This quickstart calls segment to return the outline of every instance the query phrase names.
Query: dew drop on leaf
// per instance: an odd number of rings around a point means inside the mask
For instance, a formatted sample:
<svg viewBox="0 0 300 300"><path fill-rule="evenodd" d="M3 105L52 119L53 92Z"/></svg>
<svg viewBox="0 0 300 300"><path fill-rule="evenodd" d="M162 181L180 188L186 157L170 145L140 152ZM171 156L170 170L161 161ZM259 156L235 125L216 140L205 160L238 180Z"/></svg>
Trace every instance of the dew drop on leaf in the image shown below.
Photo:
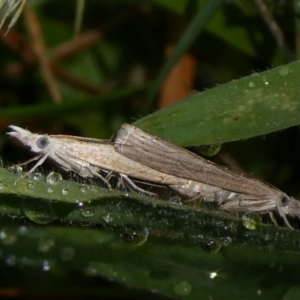
<svg viewBox="0 0 300 300"><path fill-rule="evenodd" d="M242 216L242 220L244 227L250 230L255 230L258 224L262 223L261 222L260 216L257 213L249 212L247 213L246 213Z"/></svg>
<svg viewBox="0 0 300 300"><path fill-rule="evenodd" d="M32 181L27 181L27 188L31 190L35 188L35 183Z"/></svg>
<svg viewBox="0 0 300 300"><path fill-rule="evenodd" d="M34 199L34 201L33 201L29 199L24 199L21 208L25 216L33 222L39 224L48 224L52 222L56 217L55 213L54 213L51 201L42 199Z"/></svg>
<svg viewBox="0 0 300 300"><path fill-rule="evenodd" d="M200 240L200 246L203 251L207 253L214 253L218 252L221 248L221 243L217 241L213 240L212 240L202 239L204 240Z"/></svg>
<svg viewBox="0 0 300 300"><path fill-rule="evenodd" d="M189 296L192 290L192 285L187 281L183 280L183 281L178 282L173 288L174 293L179 297Z"/></svg>
<svg viewBox="0 0 300 300"><path fill-rule="evenodd" d="M69 194L69 189L67 188L63 188L61 192L63 196L64 195L65 196Z"/></svg>
<svg viewBox="0 0 300 300"><path fill-rule="evenodd" d="M37 181L41 179L42 178L42 174L39 172L35 172L32 177L33 179L33 180Z"/></svg>
<svg viewBox="0 0 300 300"><path fill-rule="evenodd" d="M46 177L46 181L48 184L55 185L59 183L61 180L62 182L62 178L61 174L60 174L56 172L53 172L49 173Z"/></svg>
<svg viewBox="0 0 300 300"><path fill-rule="evenodd" d="M21 175L21 174L23 170L21 166L14 165L9 167L8 166L8 171L12 173L17 175Z"/></svg>
<svg viewBox="0 0 300 300"><path fill-rule="evenodd" d="M145 243L147 240L149 233L148 227L147 229L146 227L140 230L126 230L120 234L120 235L124 242L125 242L132 245L139 246Z"/></svg>

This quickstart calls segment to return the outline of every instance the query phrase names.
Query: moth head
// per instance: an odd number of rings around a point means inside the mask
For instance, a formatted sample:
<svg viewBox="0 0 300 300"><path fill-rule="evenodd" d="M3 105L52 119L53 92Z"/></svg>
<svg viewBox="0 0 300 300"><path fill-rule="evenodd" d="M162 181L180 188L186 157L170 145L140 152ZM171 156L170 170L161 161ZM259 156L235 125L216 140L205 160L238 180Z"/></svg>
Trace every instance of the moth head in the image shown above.
<svg viewBox="0 0 300 300"><path fill-rule="evenodd" d="M31 148L31 151L38 153L44 153L46 149L49 144L49 137L46 135L41 135L32 133L29 131L19 127L17 126L11 125L8 127L15 131L9 132L7 133L8 135L16 138L25 145Z"/></svg>
<svg viewBox="0 0 300 300"><path fill-rule="evenodd" d="M282 205L282 209L286 215L288 215L292 217L296 217L300 218L300 201L297 200L291 197L290 199L289 197L289 201L286 206Z"/></svg>

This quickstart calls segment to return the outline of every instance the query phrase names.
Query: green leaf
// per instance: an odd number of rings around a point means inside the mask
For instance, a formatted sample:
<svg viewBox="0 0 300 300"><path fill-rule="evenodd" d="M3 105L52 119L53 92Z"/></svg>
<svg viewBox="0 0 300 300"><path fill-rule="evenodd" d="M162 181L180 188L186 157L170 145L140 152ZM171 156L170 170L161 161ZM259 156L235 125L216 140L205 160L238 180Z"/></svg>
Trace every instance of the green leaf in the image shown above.
<svg viewBox="0 0 300 300"><path fill-rule="evenodd" d="M291 275L293 270L298 267L300 232L265 224L256 224L255 230L250 230L244 227L239 217L201 207L175 204L169 201L120 191L109 191L94 185L61 180L51 184L42 176L35 181L34 177L22 178L0 167L0 186L1 200L0 204L1 220L0 242L2 259L8 264L22 267L26 274L26 267L37 267L45 271L54 271L58 269L77 269L89 276L101 276L115 282L149 291L155 289L157 293L187 299L199 299L199 295L209 297L209 295L222 296L222 290L214 291L210 290L216 284L227 285L229 298L253 299L253 293L258 291L272 298L280 297L288 286L295 293L292 286L297 284ZM262 282L263 277L273 287L270 292ZM274 270L280 269L284 271L274 276ZM31 222L28 226L28 218Z"/></svg>
<svg viewBox="0 0 300 300"><path fill-rule="evenodd" d="M231 19L234 24L229 27L227 23L228 21L224 10L218 10L212 19L207 26L207 31L213 34L228 44L241 51L248 55L257 56L257 50L253 41L254 37L256 41L263 39L262 33L255 28L251 27L252 39L249 36L249 28L247 28L246 24L241 23L237 21L236 23ZM242 16L236 16L233 11L233 16L231 17L236 17L240 18ZM251 26L251 22L249 22L249 26Z"/></svg>
<svg viewBox="0 0 300 300"><path fill-rule="evenodd" d="M0 167L0 176L1 184L0 193L6 196L1 199L0 213L7 214L13 214L20 217L25 216L35 223L40 224L49 224L53 221L57 220L106 226L117 229L146 228L150 230L161 231L161 235L175 239L180 239L184 237L193 241L200 239L214 240L219 243L219 239L230 237L231 241L246 243L250 245L271 245L275 248L280 249L299 250L292 240L300 237L300 232L265 224L256 224L255 230L249 230L243 224L240 217L234 216L228 213L209 209L205 206L190 205L174 203L170 200L165 200L117 190L112 191L92 185L63 180L50 181L41 176L38 180L28 177L23 179ZM268 241L264 240L266 234L270 235ZM281 240L277 239L277 234L281 234Z"/></svg>
<svg viewBox="0 0 300 300"><path fill-rule="evenodd" d="M75 270L80 270L90 277L101 276L110 280L110 291L114 282L118 282L130 287L130 295L134 294L135 287L154 292L156 297L162 294L182 299L208 299L212 296L217 299L251 299L258 294L260 299L280 299L285 292L299 297L298 283L294 271L300 267L298 254L267 249L263 250L245 246L229 246L218 252L210 255L202 251L197 245L183 240L179 241L157 236L153 237L141 246L136 246L124 243L118 234L93 228L24 226L16 219L13 224L9 224L6 217L1 219L7 226L2 226L0 243L3 258L7 265L15 265L21 267L23 276L34 267L59 277L58 282L62 280L62 269ZM107 291L100 283L96 290L88 288L84 289L85 297L91 293ZM38 286L41 274L39 274L35 280ZM226 296L223 289L217 286L226 286ZM124 294L117 294L119 298L124 299ZM60 285L55 287L55 291L62 289ZM53 279L49 286L53 290ZM78 285L84 286L86 279ZM115 293L120 289L116 285Z"/></svg>
<svg viewBox="0 0 300 300"><path fill-rule="evenodd" d="M294 62L257 74L227 83L194 95L165 109L158 111L133 123L140 128L169 140L174 143L183 146L190 146L202 144L213 144L243 139L265 134L300 124L300 99L299 84L300 62Z"/></svg>

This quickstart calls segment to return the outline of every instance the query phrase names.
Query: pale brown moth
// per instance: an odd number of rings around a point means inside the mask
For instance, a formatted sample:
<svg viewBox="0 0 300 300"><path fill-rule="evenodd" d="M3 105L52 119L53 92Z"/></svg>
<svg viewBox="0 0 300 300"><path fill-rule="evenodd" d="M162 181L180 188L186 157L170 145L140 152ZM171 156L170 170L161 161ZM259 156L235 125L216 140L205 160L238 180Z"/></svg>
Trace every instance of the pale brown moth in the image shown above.
<svg viewBox="0 0 300 300"><path fill-rule="evenodd" d="M241 211L246 212L269 213L274 223L275 221L271 212L277 211L284 220L285 224L291 228L286 216L300 217L300 202L286 195L286 194L272 186L255 179L249 178L232 172L185 149L143 131L138 128L128 124L123 124L114 138L114 144L116 151L133 160L169 175L173 175L188 180L182 185L168 185L173 189L192 198L201 195L203 200L208 202L217 201L222 209L228 211ZM204 190L208 186L208 191Z"/></svg>
<svg viewBox="0 0 300 300"><path fill-rule="evenodd" d="M138 191L149 193L141 189L134 183L135 179L166 186L191 199L200 199L207 202L216 202L221 209L228 211L265 213L269 214L275 223L272 213L276 211L283 218L286 225L291 228L286 216L300 216L300 202L294 199L272 186L257 180L238 175L195 154L175 145L143 131L129 124L124 124L110 141L63 135L44 135L36 134L16 126L9 126L15 131L7 133L30 147L32 151L40 154L32 160L39 160L36 164L28 173L32 172L48 158L52 159L67 171L72 171L84 177L100 177L110 189L109 175L111 171L117 174L133 188ZM104 171L108 176L101 175L99 171Z"/></svg>

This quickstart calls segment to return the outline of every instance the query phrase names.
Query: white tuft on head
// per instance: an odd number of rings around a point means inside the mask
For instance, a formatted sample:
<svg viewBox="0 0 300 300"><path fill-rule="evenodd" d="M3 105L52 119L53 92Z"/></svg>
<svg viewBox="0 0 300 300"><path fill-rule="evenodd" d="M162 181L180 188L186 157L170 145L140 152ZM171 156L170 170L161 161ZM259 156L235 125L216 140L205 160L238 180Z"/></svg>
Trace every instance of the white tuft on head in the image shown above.
<svg viewBox="0 0 300 300"><path fill-rule="evenodd" d="M291 217L296 217L300 218L300 201L295 199L291 197L291 201L290 202L287 206L282 208L286 215L293 216Z"/></svg>
<svg viewBox="0 0 300 300"><path fill-rule="evenodd" d="M39 153L40 151L40 149L36 147L36 143L35 142L40 135L32 133L29 131L17 126L11 125L8 127L15 131L11 132L8 132L7 134L12 137L16 138L25 145L30 147L31 149L31 151Z"/></svg>

